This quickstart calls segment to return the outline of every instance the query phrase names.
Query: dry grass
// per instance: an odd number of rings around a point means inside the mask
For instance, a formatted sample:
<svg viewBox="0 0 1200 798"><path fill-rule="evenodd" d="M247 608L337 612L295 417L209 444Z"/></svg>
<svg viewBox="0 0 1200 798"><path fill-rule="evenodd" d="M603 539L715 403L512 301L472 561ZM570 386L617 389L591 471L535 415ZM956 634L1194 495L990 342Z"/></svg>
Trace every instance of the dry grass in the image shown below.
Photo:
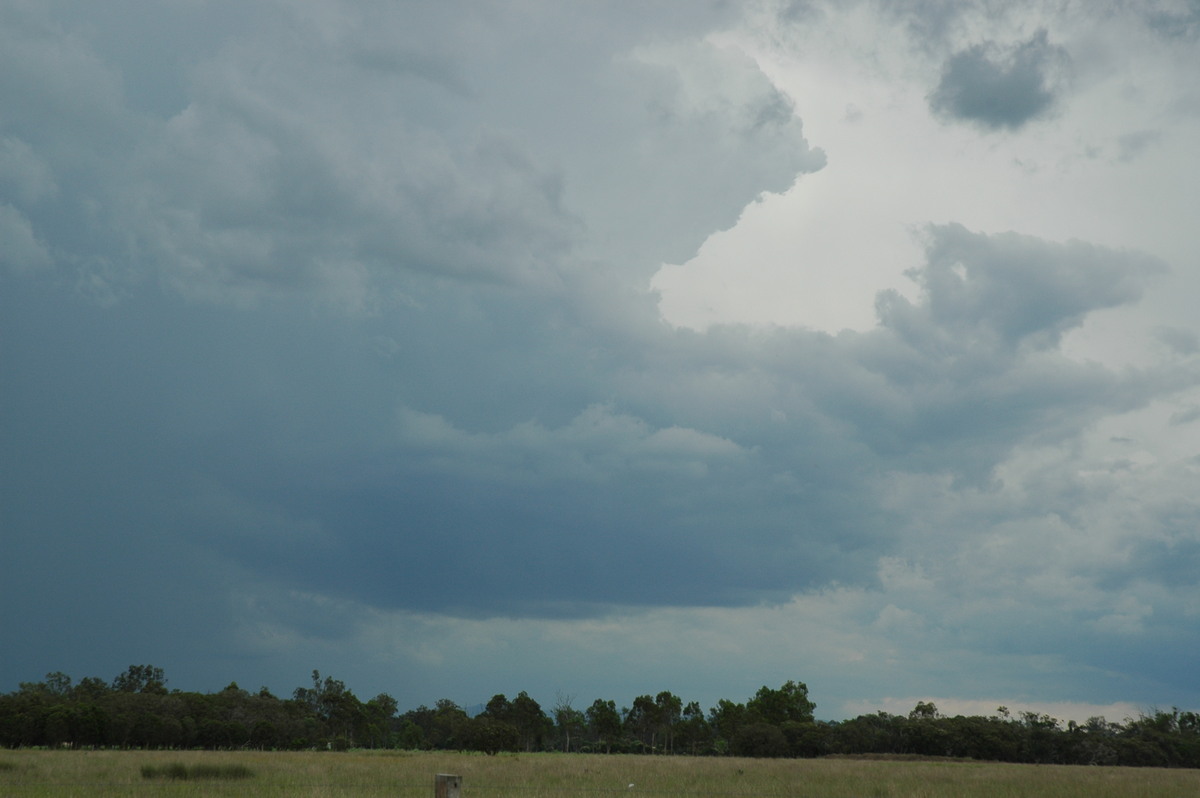
<svg viewBox="0 0 1200 798"><path fill-rule="evenodd" d="M667 798L743 798L789 796L820 798L1005 798L1054 796L1065 798L1144 798L1200 795L1200 771L1014 765L966 762L912 762L845 760L753 760L749 759L535 754L503 755L379 752L321 753L48 751L0 751L0 795L16 798L131 798L135 796L214 796L343 798L432 798L434 774L444 772L462 776L462 798L634 798L637 794ZM230 780L146 780L141 770L177 766L213 771L232 768L252 772L249 778Z"/></svg>

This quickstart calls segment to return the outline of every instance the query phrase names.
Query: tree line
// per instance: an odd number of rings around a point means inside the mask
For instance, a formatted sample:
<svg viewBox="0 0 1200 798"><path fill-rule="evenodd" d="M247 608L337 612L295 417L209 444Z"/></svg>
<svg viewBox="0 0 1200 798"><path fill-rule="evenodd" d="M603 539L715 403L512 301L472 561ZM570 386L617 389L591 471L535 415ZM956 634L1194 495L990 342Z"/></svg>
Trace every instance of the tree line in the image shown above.
<svg viewBox="0 0 1200 798"><path fill-rule="evenodd" d="M474 750L492 754L509 751L543 751L768 757L871 756L948 757L1035 763L1200 767L1200 715L1194 712L1157 710L1118 724L1097 716L1080 725L1029 711L1014 715L1001 706L992 716L943 716L931 702L919 702L907 716L880 712L842 721L818 721L804 682L789 681L778 688L763 687L742 704L723 699L706 711L668 691L638 696L626 707L604 698L577 707L573 696L559 695L548 710L523 691L511 699L500 693L472 713L448 699L400 713L395 699L384 693L362 702L342 681L312 671L311 686L296 687L290 698L279 698L264 687L253 693L233 683L215 694L169 690L162 668L135 664L109 682L88 676L77 683L59 671L0 696L0 747L185 749L344 750L351 748Z"/></svg>

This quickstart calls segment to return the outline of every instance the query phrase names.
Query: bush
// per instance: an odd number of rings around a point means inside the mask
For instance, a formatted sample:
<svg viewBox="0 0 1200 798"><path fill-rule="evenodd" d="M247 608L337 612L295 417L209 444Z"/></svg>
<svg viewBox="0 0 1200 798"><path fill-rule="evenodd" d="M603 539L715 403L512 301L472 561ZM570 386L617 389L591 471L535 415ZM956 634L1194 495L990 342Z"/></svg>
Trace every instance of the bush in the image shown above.
<svg viewBox="0 0 1200 798"><path fill-rule="evenodd" d="M212 765L200 764L189 767L181 763L172 763L160 768L150 765L142 766L141 775L145 779L192 780L230 780L250 778L254 774L250 769L242 765Z"/></svg>
<svg viewBox="0 0 1200 798"><path fill-rule="evenodd" d="M188 774L186 766L181 763L173 763L164 767L159 767L151 765L144 765L141 769L141 774L144 779L188 779Z"/></svg>

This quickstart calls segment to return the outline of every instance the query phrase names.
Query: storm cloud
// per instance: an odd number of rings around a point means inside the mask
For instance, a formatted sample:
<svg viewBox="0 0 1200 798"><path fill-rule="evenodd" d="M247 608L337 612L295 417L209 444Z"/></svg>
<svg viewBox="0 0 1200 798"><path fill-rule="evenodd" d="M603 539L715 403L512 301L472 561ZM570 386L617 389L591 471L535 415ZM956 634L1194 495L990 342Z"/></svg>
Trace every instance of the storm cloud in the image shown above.
<svg viewBox="0 0 1200 798"><path fill-rule="evenodd" d="M1058 99L1058 86L1070 61L1064 49L1051 43L1047 31L1041 30L1026 41L1005 48L992 41L977 44L951 55L945 62L939 83L928 99L932 112L948 119L974 123L987 130L1014 130L1051 112Z"/></svg>
<svg viewBox="0 0 1200 798"><path fill-rule="evenodd" d="M668 264L685 264L775 200L845 181L866 199L888 174L855 175L855 151L808 132L825 107L787 89L793 36L851 24L833 5L811 4L777 24L718 4L654 3L643 8L414 4L401 9L319 0L297 5L201 3L139 17L133 3L73 17L71 3L0 6L0 503L4 678L15 685L54 670L109 677L136 660L165 666L174 686L213 690L234 679L286 691L317 666L366 694L387 689L405 704L525 689L615 697L666 687L707 702L792 677L830 685L829 716L862 697L929 694L951 680L958 698L982 699L962 673L987 673L987 693L1093 703L1196 696L1184 673L1128 651L1149 642L1178 657L1196 648L1194 593L1185 565L1196 559L1193 432L1200 368L1191 320L1143 309L1195 270L1162 254L1152 238L1087 240L1069 220L1022 231L999 190L996 216L912 217L923 183L888 224L909 229L911 249L886 254L894 281L866 288L873 324L836 330L747 319L697 327L670 322L654 280ZM856 93L858 131L892 108L913 107L924 125L929 74L942 76L928 103L939 117L1023 136L1029 122L1061 109L1066 52L1044 31L975 39L964 34L975 12L914 3L904 50L909 104ZM817 258L798 250L791 269L809 281L771 289L787 297L821 289ZM765 238L722 267L726 287L750 284ZM878 219L852 214L839 230L848 243L873 240ZM1151 163L1175 141L1165 124L1135 162ZM845 280L867 284L874 263L839 266ZM1099 142L1117 152L1144 124ZM1135 337L1146 346L1122 361L1112 354ZM905 146L938 133L890 137Z"/></svg>

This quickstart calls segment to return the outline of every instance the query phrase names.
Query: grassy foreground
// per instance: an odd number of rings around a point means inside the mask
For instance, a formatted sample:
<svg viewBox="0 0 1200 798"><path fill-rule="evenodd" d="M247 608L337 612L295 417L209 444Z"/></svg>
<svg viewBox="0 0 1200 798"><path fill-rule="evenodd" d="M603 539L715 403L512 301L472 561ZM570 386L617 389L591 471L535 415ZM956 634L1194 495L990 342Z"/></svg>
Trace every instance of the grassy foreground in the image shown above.
<svg viewBox="0 0 1200 798"><path fill-rule="evenodd" d="M1200 795L1200 770L1014 765L993 763L880 761L838 759L792 760L540 754L503 755L391 752L140 752L19 750L0 752L0 795L16 798L61 797L195 796L409 798L433 798L434 775L443 772L462 776L462 798L596 798L648 796L811 796L815 798L901 798L1054 796L1085 798ZM163 778L169 772L196 774L196 778ZM234 778L222 778L221 774L241 774Z"/></svg>

